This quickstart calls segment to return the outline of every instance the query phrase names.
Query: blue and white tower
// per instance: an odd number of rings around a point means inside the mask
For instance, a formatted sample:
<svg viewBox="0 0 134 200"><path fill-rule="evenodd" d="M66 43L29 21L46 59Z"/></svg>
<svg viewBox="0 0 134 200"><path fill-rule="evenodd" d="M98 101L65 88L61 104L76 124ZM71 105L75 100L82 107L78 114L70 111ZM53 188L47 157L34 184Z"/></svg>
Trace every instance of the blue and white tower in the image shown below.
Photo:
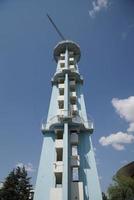
<svg viewBox="0 0 134 200"><path fill-rule="evenodd" d="M48 114L47 121L42 124L42 130L44 138L40 162L35 191L34 200L102 200L101 193L93 150L91 139L91 135L93 131L93 123L87 117L86 109L82 90L83 80L79 72L77 63L80 59L80 49L78 45L71 41L66 40L57 44L57 45L54 49L54 58L57 64L57 68L52 80L52 92Z"/></svg>

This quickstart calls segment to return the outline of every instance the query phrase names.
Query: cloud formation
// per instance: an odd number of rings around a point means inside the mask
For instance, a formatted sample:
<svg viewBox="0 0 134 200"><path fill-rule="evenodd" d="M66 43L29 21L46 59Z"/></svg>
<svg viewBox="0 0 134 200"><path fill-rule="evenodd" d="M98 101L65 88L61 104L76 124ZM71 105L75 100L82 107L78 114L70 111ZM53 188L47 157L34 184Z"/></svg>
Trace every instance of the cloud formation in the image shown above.
<svg viewBox="0 0 134 200"><path fill-rule="evenodd" d="M125 144L130 144L134 142L134 135L131 133L134 132L134 96L131 96L125 99L121 99L115 98L112 99L112 104L115 109L117 114L119 114L119 116L127 122L129 123L129 126L125 134L121 131L117 132L118 133L113 133L108 136L105 136L101 137L99 141L102 146L106 146L110 145L115 149L120 151L125 149Z"/></svg>
<svg viewBox="0 0 134 200"><path fill-rule="evenodd" d="M129 124L129 126L127 130L129 132L133 132L134 130L134 96L131 96L126 99L122 99L114 98L112 100L112 104L121 118L125 119Z"/></svg>
<svg viewBox="0 0 134 200"><path fill-rule="evenodd" d="M16 167L21 167L19 168L25 167L26 171L29 172L34 172L35 170L32 164L31 163L25 164L21 162L18 162L16 165Z"/></svg>
<svg viewBox="0 0 134 200"><path fill-rule="evenodd" d="M93 0L92 3L92 8L93 9L89 10L89 14L92 18L96 16L95 15L103 9L107 9L108 8L109 0Z"/></svg>
<svg viewBox="0 0 134 200"><path fill-rule="evenodd" d="M116 132L118 133L114 133L106 137L105 136L101 137L99 141L102 146L105 146L112 145L113 148L120 151L120 150L124 150L125 148L124 144L125 146L125 144L129 144L134 142L134 137L133 135L121 132Z"/></svg>

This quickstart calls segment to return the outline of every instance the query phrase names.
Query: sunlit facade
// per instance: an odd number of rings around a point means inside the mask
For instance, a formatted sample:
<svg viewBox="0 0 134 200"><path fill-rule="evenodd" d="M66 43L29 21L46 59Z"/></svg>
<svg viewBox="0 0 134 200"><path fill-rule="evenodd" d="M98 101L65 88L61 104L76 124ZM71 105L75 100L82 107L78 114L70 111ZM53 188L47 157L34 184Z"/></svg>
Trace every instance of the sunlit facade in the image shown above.
<svg viewBox="0 0 134 200"><path fill-rule="evenodd" d="M41 156L38 173L35 191L34 200L101 200L102 198L96 166L92 144L91 139L91 135L93 132L93 123L87 116L83 93L82 94L83 79L79 72L78 65L80 58L80 47L75 43L71 41L61 41L54 49L54 58L57 64L57 68L52 80L52 91L47 120L42 123L42 130L44 138Z"/></svg>

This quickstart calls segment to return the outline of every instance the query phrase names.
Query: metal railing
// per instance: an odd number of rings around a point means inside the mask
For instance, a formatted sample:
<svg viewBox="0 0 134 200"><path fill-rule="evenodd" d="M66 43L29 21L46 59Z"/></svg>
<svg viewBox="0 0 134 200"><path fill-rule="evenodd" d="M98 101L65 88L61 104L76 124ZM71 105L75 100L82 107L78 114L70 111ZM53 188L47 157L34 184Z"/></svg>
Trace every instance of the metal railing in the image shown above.
<svg viewBox="0 0 134 200"><path fill-rule="evenodd" d="M83 125L83 129L91 130L91 132L92 132L94 128L93 121L89 120L84 120L83 117L79 116L78 114L76 115L72 115L72 113L66 110L62 110L62 111L63 112L59 113L51 118L45 123L44 124L44 119L42 125L41 124L41 129L42 131L49 130L55 126L57 125L61 125L61 123L64 123L64 120L67 120L73 124L79 125L77 124L81 125L81 128ZM68 115L65 115L65 112L68 112Z"/></svg>

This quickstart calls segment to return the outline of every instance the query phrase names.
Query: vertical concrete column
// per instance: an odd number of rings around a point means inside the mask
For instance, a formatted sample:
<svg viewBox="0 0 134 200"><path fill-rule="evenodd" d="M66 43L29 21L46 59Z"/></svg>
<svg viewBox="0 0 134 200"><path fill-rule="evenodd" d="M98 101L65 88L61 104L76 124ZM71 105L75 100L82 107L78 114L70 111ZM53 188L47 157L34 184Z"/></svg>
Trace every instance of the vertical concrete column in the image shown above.
<svg viewBox="0 0 134 200"><path fill-rule="evenodd" d="M69 85L68 74L65 74L65 85L64 98L64 117L68 117L69 111Z"/></svg>
<svg viewBox="0 0 134 200"><path fill-rule="evenodd" d="M66 122L64 123L64 127L63 144L63 200L69 200L69 131L68 122ZM66 73L65 76L65 83L64 100L64 117L67 118L68 118L69 110L69 80L68 73ZM66 49L65 56L65 68L68 69L68 49Z"/></svg>
<svg viewBox="0 0 134 200"><path fill-rule="evenodd" d="M69 82L68 75L66 72L65 77L65 87L64 102L64 112L65 110L64 115L66 117L68 117L69 111ZM68 53L68 49L66 49L65 56L65 68L68 69L68 58L69 60L68 56L69 58Z"/></svg>
<svg viewBox="0 0 134 200"><path fill-rule="evenodd" d="M65 68L68 69L69 69L69 55L68 48L66 48L65 57Z"/></svg>
<svg viewBox="0 0 134 200"><path fill-rule="evenodd" d="M61 200L69 200L68 193L69 195L69 187L68 189L69 184L68 179L69 181L68 172L68 156L69 158L68 151L68 123L66 123L64 124L64 128L63 143L64 148L63 151L63 199Z"/></svg>

